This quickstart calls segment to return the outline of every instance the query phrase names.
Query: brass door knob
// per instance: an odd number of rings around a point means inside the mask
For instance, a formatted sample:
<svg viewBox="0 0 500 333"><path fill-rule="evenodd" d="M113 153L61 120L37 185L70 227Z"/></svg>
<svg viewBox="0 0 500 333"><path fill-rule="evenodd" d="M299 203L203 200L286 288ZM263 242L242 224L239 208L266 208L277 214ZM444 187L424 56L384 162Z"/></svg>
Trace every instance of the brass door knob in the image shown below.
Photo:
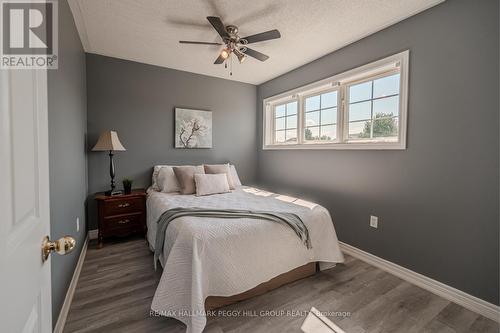
<svg viewBox="0 0 500 333"><path fill-rule="evenodd" d="M42 245L42 260L45 261L49 258L50 253L54 251L61 255L65 255L73 251L74 247L75 249L76 242L74 238L70 236L65 236L55 241L50 241L49 237L45 235Z"/></svg>

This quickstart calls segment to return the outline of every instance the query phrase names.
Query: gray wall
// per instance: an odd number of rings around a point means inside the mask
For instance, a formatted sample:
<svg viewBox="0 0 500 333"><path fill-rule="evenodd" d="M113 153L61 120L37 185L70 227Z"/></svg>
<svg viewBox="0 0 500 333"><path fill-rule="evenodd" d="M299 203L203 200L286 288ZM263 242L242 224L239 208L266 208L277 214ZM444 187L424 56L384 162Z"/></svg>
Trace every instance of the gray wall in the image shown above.
<svg viewBox="0 0 500 333"><path fill-rule="evenodd" d="M122 178L129 177L134 180L134 187L145 187L150 186L152 167L157 164L183 164L233 162L236 166L243 182L250 183L256 180L256 112L255 108L256 94L256 86L176 70L91 54L87 54L88 127L88 160L89 194L109 189L109 158L105 152L90 152L101 131L111 129L117 131L120 139L127 151L116 153L116 179L120 188ZM209 110L213 111L213 149L174 149L174 107L180 107ZM89 199L89 229L97 228L93 201Z"/></svg>
<svg viewBox="0 0 500 333"><path fill-rule="evenodd" d="M263 151L259 142L259 181L268 188L306 196L326 206L332 214L340 240L498 305L499 233L499 38L499 6L497 0L472 1L464 0L451 0L259 86L257 98L259 141L261 137L262 99L410 48L410 64L408 149L404 151ZM379 229L369 227L369 214L379 215Z"/></svg>
<svg viewBox="0 0 500 333"><path fill-rule="evenodd" d="M51 221L51 238L56 239L65 235L73 235L77 241L77 250L65 256L52 255L52 303L53 325L56 322L70 282L86 235L85 217L85 200L87 192L87 165L85 149L86 122L86 106L85 55L68 5L66 0L59 0L58 12L59 16L59 68L55 70L48 70L48 105L49 139L50 187ZM76 231L76 218L80 218L80 232Z"/></svg>

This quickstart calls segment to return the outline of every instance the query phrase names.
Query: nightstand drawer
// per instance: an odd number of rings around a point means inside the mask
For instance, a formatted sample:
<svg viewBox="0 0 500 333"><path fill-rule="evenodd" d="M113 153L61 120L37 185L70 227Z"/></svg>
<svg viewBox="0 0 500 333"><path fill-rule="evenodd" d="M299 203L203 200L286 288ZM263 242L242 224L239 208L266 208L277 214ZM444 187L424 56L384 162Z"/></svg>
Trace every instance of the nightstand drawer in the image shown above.
<svg viewBox="0 0 500 333"><path fill-rule="evenodd" d="M130 227L134 227L142 225L142 213L138 213L136 214L132 214L115 216L113 217L105 218L105 228L109 230L120 229L127 229Z"/></svg>
<svg viewBox="0 0 500 333"><path fill-rule="evenodd" d="M134 212L143 211L144 207L144 198L135 198L121 199L123 198L115 200L109 200L104 202L103 211L105 217L116 215L125 214Z"/></svg>

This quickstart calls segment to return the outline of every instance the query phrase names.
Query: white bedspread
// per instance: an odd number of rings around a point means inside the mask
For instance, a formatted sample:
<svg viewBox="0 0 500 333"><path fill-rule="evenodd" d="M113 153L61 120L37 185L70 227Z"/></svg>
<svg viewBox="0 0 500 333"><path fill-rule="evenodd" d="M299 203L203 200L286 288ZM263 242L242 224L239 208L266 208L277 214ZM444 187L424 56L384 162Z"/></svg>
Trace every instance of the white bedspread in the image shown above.
<svg viewBox="0 0 500 333"><path fill-rule="evenodd" d="M291 228L278 223L251 219L231 219L188 217L179 218L171 222L167 228L163 255L159 257L164 269L150 308L162 315L176 318L187 325L187 332L202 332L206 323L204 303L207 296L230 296L244 292L276 276L313 261L320 261L322 270L344 260L339 247L337 238L330 215L324 207L298 199L279 195L247 187L241 187L230 193L201 197L153 192L149 193L147 202L148 224L148 239L150 246L154 248L156 233L156 221L165 210L176 207L222 208L292 212L300 216L309 230L313 249L308 250Z"/></svg>

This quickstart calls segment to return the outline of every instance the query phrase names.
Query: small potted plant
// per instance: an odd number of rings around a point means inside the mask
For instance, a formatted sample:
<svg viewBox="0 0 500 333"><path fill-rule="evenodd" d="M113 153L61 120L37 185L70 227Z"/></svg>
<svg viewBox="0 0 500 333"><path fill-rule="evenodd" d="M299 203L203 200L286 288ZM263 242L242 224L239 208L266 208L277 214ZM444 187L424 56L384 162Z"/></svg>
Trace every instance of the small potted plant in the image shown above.
<svg viewBox="0 0 500 333"><path fill-rule="evenodd" d="M132 180L128 178L124 178L122 181L124 190L124 194L129 194L131 193L132 185Z"/></svg>

